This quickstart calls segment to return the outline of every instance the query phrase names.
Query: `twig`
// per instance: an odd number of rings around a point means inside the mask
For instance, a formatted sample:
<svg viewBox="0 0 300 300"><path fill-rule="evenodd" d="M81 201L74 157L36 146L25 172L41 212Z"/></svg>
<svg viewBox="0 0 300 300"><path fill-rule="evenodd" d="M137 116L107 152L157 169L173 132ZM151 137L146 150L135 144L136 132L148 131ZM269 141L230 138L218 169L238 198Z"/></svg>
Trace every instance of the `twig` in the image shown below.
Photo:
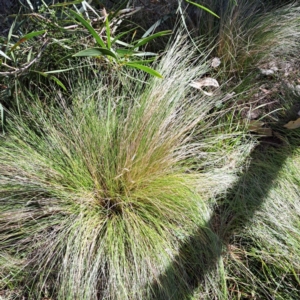
<svg viewBox="0 0 300 300"><path fill-rule="evenodd" d="M32 65L40 58L42 53L45 49L48 43L49 43L49 39L47 39L43 44L40 51L36 57L30 62L26 65L21 68L16 69L16 68L14 68L15 70L14 71L6 72L0 72L0 75L4 75L5 76L10 75L14 75L22 72L26 70ZM14 67L9 67L12 68Z"/></svg>

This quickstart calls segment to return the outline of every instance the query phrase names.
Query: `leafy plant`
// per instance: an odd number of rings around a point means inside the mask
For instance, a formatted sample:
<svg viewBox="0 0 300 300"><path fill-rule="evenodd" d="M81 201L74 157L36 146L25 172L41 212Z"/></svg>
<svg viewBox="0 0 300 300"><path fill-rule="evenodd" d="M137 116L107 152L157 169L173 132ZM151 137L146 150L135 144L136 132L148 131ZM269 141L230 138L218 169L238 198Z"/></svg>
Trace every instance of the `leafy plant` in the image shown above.
<svg viewBox="0 0 300 300"><path fill-rule="evenodd" d="M169 34L170 30L146 36L130 44L120 41L122 37L128 35L131 31L122 32L114 36L110 26L115 26L120 19L119 12L102 17L88 4L83 1L88 8L97 16L97 23L101 25L98 31L79 13L67 8L73 3L57 4L50 7L45 5L40 14L34 13L19 15L11 27L7 38L3 39L0 55L2 58L0 68L0 75L5 81L6 90L1 92L5 98L12 94L17 85L32 82L36 85L45 78L54 82L63 90L67 90L67 81L62 73L67 72L73 69L87 67L93 72L96 68L100 69L104 66L108 68L120 67L124 66L139 69L154 76L161 77L159 73L145 64L153 61L156 54L138 50L144 45L156 38ZM82 43L89 45L93 42L76 22L76 18L84 26L95 40L98 46L80 51ZM82 60L74 59L81 56L104 58L103 64ZM149 55L150 59L142 59Z"/></svg>
<svg viewBox="0 0 300 300"><path fill-rule="evenodd" d="M31 59L32 52L29 52L29 55L27 57L27 62L23 64L19 65L19 61L23 60L19 53L15 53L15 50L22 44L29 40L42 35L46 36L47 32L46 30L37 31L31 32L23 36L16 42L10 46L10 43L13 27L12 25L8 38L6 42L6 53L1 50L0 55L4 58L4 62L1 61L1 66L9 70L0 72L0 76L17 76L27 71L29 71L33 64L35 64L40 58L44 49L48 42L48 40L44 40L42 47L35 57ZM54 76L52 77L61 87L65 89L63 83L59 79ZM6 64L8 59L13 65Z"/></svg>
<svg viewBox="0 0 300 300"><path fill-rule="evenodd" d="M92 35L99 47L93 48L89 48L72 55L76 57L80 56L93 57L105 56L113 60L117 64L121 66L125 66L134 68L139 69L148 73L154 76L161 77L161 75L157 72L151 68L142 64L150 62L154 60L141 60L133 61L131 57L136 57L155 56L155 53L138 51L139 47L143 46L152 40L170 33L170 31L165 31L156 33L152 35L144 37L135 42L128 44L120 41L119 38L125 34L123 33L119 34L114 38L112 38L110 26L109 21L109 15L105 15L105 23L106 43L102 38L90 24L79 14L71 10L70 12L89 32ZM121 44L127 48L115 48L116 44Z"/></svg>

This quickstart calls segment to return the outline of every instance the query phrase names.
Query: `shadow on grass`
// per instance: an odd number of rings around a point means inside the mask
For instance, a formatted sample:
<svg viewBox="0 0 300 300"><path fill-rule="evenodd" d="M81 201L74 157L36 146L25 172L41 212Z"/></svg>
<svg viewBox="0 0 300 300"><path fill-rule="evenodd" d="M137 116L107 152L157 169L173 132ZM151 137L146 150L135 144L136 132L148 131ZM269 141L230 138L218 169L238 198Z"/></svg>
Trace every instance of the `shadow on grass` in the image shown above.
<svg viewBox="0 0 300 300"><path fill-rule="evenodd" d="M211 217L205 227L198 228L197 232L182 244L179 250L179 254L175 257L172 263L164 273L160 275L159 280L153 283L151 287L153 292L152 300L172 299L177 300L190 299L195 289L201 285L205 276L217 268L219 259L225 254L232 238L240 233L247 226L254 215L261 207L264 202L265 198L272 186L286 160L300 144L299 134L297 139L293 138L293 133L288 133L285 131L281 130L284 136L285 142L274 137L263 140L252 152L250 164L238 181L228 192L225 198L218 200ZM282 128L282 124L278 124L278 128Z"/></svg>

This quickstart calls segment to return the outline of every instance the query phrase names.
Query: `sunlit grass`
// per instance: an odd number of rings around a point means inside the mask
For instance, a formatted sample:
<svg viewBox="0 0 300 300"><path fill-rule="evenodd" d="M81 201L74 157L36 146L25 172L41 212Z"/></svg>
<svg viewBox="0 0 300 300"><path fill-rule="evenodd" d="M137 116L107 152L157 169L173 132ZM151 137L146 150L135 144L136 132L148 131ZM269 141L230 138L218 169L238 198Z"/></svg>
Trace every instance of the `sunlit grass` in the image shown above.
<svg viewBox="0 0 300 300"><path fill-rule="evenodd" d="M300 248L300 227L299 218L300 214L299 173L300 152L299 147L299 132L295 131L291 132L284 131L278 127L276 131L284 137L281 143L276 146L268 145L260 146L254 154L250 165L232 191L218 203L225 205L220 216L220 224L228 224L219 229L224 242L223 253L219 258L219 262L212 272L207 272L202 284L198 288L194 295L196 299L243 299L247 298L268 299L299 299L299 282L300 266L299 262Z"/></svg>
<svg viewBox="0 0 300 300"><path fill-rule="evenodd" d="M300 226L299 219L300 215L299 172L300 155L299 148L299 131L286 134L288 143L278 148L267 147L265 151L257 157L257 173L249 173L249 179L250 185L241 190L249 203L255 203L259 197L263 197L264 201L253 217L251 221L233 241L235 248L231 257L230 275L239 274L235 278L237 290L242 294L250 294L251 292L259 297L274 297L278 299L297 299L299 295L299 282L300 266L299 262L300 248ZM265 185L270 185L269 189L265 192ZM273 179L271 183L267 183L270 178ZM240 273L236 272L240 265ZM277 171L277 176L273 177ZM235 285L231 281L231 286ZM265 175L256 175L260 173Z"/></svg>
<svg viewBox="0 0 300 300"><path fill-rule="evenodd" d="M240 120L238 100L247 100L247 92L253 83L251 79L240 84L240 90L245 93L223 101L225 84L209 98L189 85L192 81L217 73L208 69L205 59L212 48L200 57L194 57L194 48L182 42L188 38L177 36L177 40L166 51L157 69L164 79L149 78L137 70L126 71L118 69L107 70L92 67L66 73L65 80L72 93L68 97L60 93L54 84L41 92L41 83L36 85L37 94L33 95L21 85L15 84L15 96L19 97L19 114L7 113L6 134L0 137L0 290L13 298L38 299L109 299L113 300L154 299L159 294L165 299L181 300L187 295L195 299L299 299L300 252L299 191L300 166L299 137L297 131L287 134L281 127L274 130L282 139L278 147L264 146L253 153L251 162L247 159L254 145L253 139L245 132L245 122ZM222 59L218 78L228 78L235 74L244 77L266 60L294 53L299 41L299 9L296 5L267 10L257 3L240 0L237 7L232 3L221 13L221 24L208 13L199 28L204 31L209 42L215 41L215 55ZM213 214L218 217L210 223ZM200 49L208 47L202 43Z"/></svg>
<svg viewBox="0 0 300 300"><path fill-rule="evenodd" d="M221 66L225 74L230 78L236 74L239 78L244 78L259 67L262 62L278 59L279 60L289 55L294 55L297 51L299 44L300 21L299 16L299 4L288 1L280 5L274 2L270 3L259 1L248 1L244 0L234 1L223 1L207 0L200 3L205 5L220 16L220 20L208 13L194 8L190 16L193 26L190 31L196 36L206 37L209 43L214 43L215 47L213 54L219 58L222 62Z"/></svg>
<svg viewBox="0 0 300 300"><path fill-rule="evenodd" d="M7 268L0 269L0 282L4 289L19 289L23 285L23 293L31 299L52 296L57 299L144 299L151 293L150 286L172 261L179 245L183 241L208 220L211 203L207 201L210 195L224 192L234 181L236 173L252 146L251 140L244 139L244 130L234 131L231 125L224 125L222 132L218 128L218 117L214 108L222 95L214 97L204 97L200 92L188 86L191 81L200 77L208 70L205 61L193 59L193 51L179 39L168 50L158 68L164 79L151 78L148 82L128 78L123 74L118 74L115 87L108 86L106 78L89 81L83 75L80 86L74 86L74 92L69 99L63 99L59 93L50 93L41 100L23 90L24 98L31 103L23 106L22 116L8 115L8 134L0 140L0 196L1 214L0 250L6 257L13 256L18 262L10 261ZM19 272L10 272L15 267Z"/></svg>

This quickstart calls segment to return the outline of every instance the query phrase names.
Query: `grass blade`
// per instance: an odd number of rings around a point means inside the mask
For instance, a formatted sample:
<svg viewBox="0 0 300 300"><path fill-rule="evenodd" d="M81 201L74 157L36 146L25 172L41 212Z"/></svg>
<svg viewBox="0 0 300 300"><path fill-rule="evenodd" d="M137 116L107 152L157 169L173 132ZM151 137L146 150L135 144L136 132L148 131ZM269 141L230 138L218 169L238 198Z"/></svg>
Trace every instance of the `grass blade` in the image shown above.
<svg viewBox="0 0 300 300"><path fill-rule="evenodd" d="M154 59L149 59L147 60L143 60L131 61L128 63L133 64L142 64L149 63L153 62Z"/></svg>
<svg viewBox="0 0 300 300"><path fill-rule="evenodd" d="M46 31L47 30L44 30L40 31L32 32L22 37L18 42L14 44L10 50L11 51L12 51L22 43L34 37L44 34Z"/></svg>
<svg viewBox="0 0 300 300"><path fill-rule="evenodd" d="M95 39L98 44L99 45L103 48L107 48L107 47L102 39L90 24L80 15L74 11L72 10L70 10L71 14L86 28Z"/></svg>
<svg viewBox="0 0 300 300"><path fill-rule="evenodd" d="M120 42L125 44L130 47L132 47L132 45L125 43L121 41L119 41L120 38L129 33L137 29L139 27L136 27L134 28L124 32L122 32L115 37L111 42L112 45L117 42Z"/></svg>
<svg viewBox="0 0 300 300"><path fill-rule="evenodd" d="M157 56L157 54L152 52L138 52L130 50L124 49L116 49L116 53L121 56L123 57L126 56L130 57L133 56L141 57L148 56Z"/></svg>
<svg viewBox="0 0 300 300"><path fill-rule="evenodd" d="M58 85L66 91L66 88L64 84L56 77L52 75L49 75L48 73L36 71L32 71L39 74L50 80L52 80Z"/></svg>
<svg viewBox="0 0 300 300"><path fill-rule="evenodd" d="M162 31L149 36L145 38L143 38L137 41L136 46L135 44L135 48L137 48L143 45L144 45L150 41L156 38L164 36L172 33L172 31L168 30L164 31Z"/></svg>
<svg viewBox="0 0 300 300"><path fill-rule="evenodd" d="M140 57L147 56L157 56L157 53L151 52L139 52L135 53L136 52L132 53L132 56L136 56Z"/></svg>
<svg viewBox="0 0 300 300"><path fill-rule="evenodd" d="M2 133L0 134L2 134L6 133L4 131L5 115L4 109L2 104L0 102L0 125L1 125L0 127L2 131Z"/></svg>
<svg viewBox="0 0 300 300"><path fill-rule="evenodd" d="M11 58L4 53L4 52L0 50L0 55L1 55L5 58L9 60L11 60Z"/></svg>
<svg viewBox="0 0 300 300"><path fill-rule="evenodd" d="M106 30L107 42L107 46L110 51L111 47L111 42L110 29L108 17L107 16L105 22L106 26Z"/></svg>
<svg viewBox="0 0 300 300"><path fill-rule="evenodd" d="M194 5L199 8L205 11L210 13L212 15L218 18L220 18L219 16L209 9L204 6L201 5L197 3L193 2L189 0L187 0L185 1L193 5Z"/></svg>
<svg viewBox="0 0 300 300"><path fill-rule="evenodd" d="M71 5L75 4L74 5L80 4L84 1L80 0L76 0L78 1L74 1L59 3L57 3L49 6L49 8L60 7L62 7L63 5L63 7Z"/></svg>

